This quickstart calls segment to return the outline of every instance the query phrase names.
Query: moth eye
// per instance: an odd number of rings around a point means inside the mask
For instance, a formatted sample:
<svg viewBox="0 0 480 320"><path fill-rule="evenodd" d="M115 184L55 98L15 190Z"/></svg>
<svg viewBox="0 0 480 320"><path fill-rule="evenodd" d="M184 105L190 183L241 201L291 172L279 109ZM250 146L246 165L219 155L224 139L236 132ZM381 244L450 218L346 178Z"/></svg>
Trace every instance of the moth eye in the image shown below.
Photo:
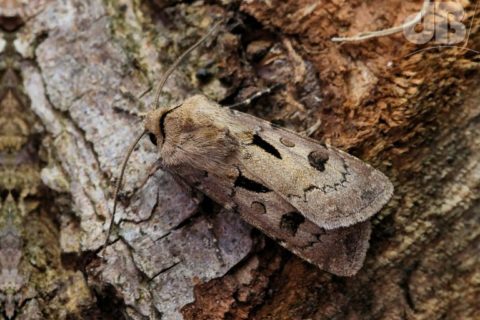
<svg viewBox="0 0 480 320"><path fill-rule="evenodd" d="M152 143L156 146L157 146L157 140L156 136L152 133L148 133L149 138Z"/></svg>

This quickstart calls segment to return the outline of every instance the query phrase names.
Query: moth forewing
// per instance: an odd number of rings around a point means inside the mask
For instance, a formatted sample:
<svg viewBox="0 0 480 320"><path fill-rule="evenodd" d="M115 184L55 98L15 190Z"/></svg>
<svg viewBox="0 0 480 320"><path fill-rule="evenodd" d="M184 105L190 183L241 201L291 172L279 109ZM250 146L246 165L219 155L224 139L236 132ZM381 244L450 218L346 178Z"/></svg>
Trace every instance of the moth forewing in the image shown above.
<svg viewBox="0 0 480 320"><path fill-rule="evenodd" d="M315 141L282 128L277 127L266 121L238 111L223 108L204 96L197 95L188 99L174 112L159 120L166 131L164 150L161 154L169 164L190 159L190 166L201 168L224 166L242 166L245 174L250 175L253 180L265 187L276 192L310 220L323 228L330 229L349 226L366 220L378 212L390 198L393 192L393 186L387 177L364 162L331 146L322 145ZM231 163L224 161L228 156ZM173 162L168 159L174 157Z"/></svg>
<svg viewBox="0 0 480 320"><path fill-rule="evenodd" d="M243 141L244 161L251 174L259 178L269 187L277 192L313 222L326 229L345 227L367 220L380 210L390 198L393 192L393 186L385 175L364 162L346 153L331 146L322 144L285 129L274 126L265 121L241 112L236 112L230 116L236 120L237 125L244 124L255 132L253 141Z"/></svg>
<svg viewBox="0 0 480 320"><path fill-rule="evenodd" d="M363 263L368 244L370 232L369 222L359 224L374 215L389 199L393 191L390 181L381 173L360 160L330 146L326 146L252 116L222 107L204 96L196 95L186 100L180 106L150 113L147 117L146 130L157 136L160 155L166 169L179 176L217 202L238 212L243 218L298 255L326 270L341 275L353 275Z"/></svg>
<svg viewBox="0 0 480 320"><path fill-rule="evenodd" d="M238 213L243 219L257 228L281 245L300 257L315 265L321 269L340 276L350 276L355 274L362 266L368 247L371 229L369 221L357 224L350 227L327 230L318 226L301 215L295 208L276 193L263 190L250 190L238 182L238 173L229 177L215 174L207 174L203 171L192 168L176 167L175 173L181 176L182 180L206 194L215 201Z"/></svg>

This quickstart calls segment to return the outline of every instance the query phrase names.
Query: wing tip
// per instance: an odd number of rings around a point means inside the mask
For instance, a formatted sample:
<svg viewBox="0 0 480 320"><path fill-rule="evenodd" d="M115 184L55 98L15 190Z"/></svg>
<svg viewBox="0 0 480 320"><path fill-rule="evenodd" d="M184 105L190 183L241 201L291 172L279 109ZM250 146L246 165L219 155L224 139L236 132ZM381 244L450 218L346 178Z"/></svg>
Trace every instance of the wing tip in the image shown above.
<svg viewBox="0 0 480 320"><path fill-rule="evenodd" d="M331 231L343 235L343 241L339 241L344 244L338 250L334 259L329 260L330 263L325 264L319 263L315 264L321 269L340 277L351 277L356 275L360 271L364 264L369 246L369 242L371 234L371 223L368 221L345 228L341 228L337 231Z"/></svg>
<svg viewBox="0 0 480 320"><path fill-rule="evenodd" d="M344 216L333 219L325 223L322 227L328 230L351 226L358 223L366 221L379 212L389 201L392 197L394 192L394 186L387 176L386 176L381 172L375 169L373 180L370 188L363 191L372 198L369 204L357 211L352 211L348 218ZM372 193L376 194L372 197Z"/></svg>

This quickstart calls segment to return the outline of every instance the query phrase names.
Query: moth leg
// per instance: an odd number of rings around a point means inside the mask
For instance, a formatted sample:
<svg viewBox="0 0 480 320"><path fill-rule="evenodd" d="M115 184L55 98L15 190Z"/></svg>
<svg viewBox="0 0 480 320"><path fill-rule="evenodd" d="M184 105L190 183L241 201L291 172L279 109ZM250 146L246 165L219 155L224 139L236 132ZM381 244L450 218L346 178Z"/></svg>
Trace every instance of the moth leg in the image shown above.
<svg viewBox="0 0 480 320"><path fill-rule="evenodd" d="M147 175L142 181L138 189L140 189L144 187L144 186L148 181L158 170L163 169L162 159L159 159L153 163L149 169L149 173ZM182 176L169 172L177 184L185 191L191 193L193 189L192 188L189 183L187 183L185 179Z"/></svg>
<svg viewBox="0 0 480 320"><path fill-rule="evenodd" d="M276 84L272 86L258 92L254 94L245 100L231 105L224 106L225 108L229 108L232 109L237 108L251 104L253 101L261 97L262 96L270 94L271 92L280 87L284 85L282 84Z"/></svg>
<svg viewBox="0 0 480 320"><path fill-rule="evenodd" d="M138 189L142 189L144 186L153 175L159 170L163 168L162 161L163 160L159 159L152 164L148 171L148 173L144 179L142 181Z"/></svg>
<svg viewBox="0 0 480 320"><path fill-rule="evenodd" d="M203 200L203 194L196 189L196 187L192 186L191 182L190 182L182 176L171 171L167 172L172 176L174 180L180 187L185 193L190 194L191 198L198 204Z"/></svg>

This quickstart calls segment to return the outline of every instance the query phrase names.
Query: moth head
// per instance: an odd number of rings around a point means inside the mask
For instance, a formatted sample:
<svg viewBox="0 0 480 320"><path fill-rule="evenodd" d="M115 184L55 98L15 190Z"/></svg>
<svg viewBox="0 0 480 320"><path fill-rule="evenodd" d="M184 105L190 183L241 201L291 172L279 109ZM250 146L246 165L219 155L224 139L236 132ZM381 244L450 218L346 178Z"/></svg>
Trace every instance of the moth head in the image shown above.
<svg viewBox="0 0 480 320"><path fill-rule="evenodd" d="M163 145L164 138L164 134L162 126L163 120L165 116L169 110L168 108L162 108L149 112L146 116L144 124L146 133L150 140L155 146L159 146Z"/></svg>
<svg viewBox="0 0 480 320"><path fill-rule="evenodd" d="M175 61L164 74L160 80L155 95L156 109L148 113L145 120L145 130L153 144L160 146L163 144L164 138L164 133L162 129L163 117L173 108L160 107L159 102L161 93L166 82L169 77L185 57L196 48L206 41L207 38L216 31L223 22L223 20L220 20L201 38L181 55Z"/></svg>

